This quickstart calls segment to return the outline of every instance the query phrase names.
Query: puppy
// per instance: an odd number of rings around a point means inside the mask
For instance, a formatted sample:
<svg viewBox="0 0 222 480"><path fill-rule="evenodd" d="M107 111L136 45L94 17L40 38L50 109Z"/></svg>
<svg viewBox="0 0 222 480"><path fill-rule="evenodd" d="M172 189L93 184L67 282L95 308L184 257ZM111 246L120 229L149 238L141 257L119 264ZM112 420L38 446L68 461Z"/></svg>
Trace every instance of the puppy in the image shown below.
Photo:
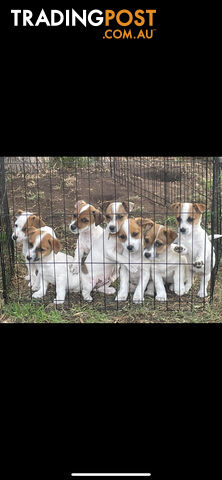
<svg viewBox="0 0 222 480"><path fill-rule="evenodd" d="M113 202L107 207L106 212L107 226L102 235L97 239L93 241L91 250L85 261L85 272L81 272L82 292L83 298L87 301L92 301L91 292L94 288L103 293L110 294L115 293L115 289L109 286L115 280L118 275L116 267L118 260L118 255L122 253L122 245L117 235L121 225L128 216L128 213L133 209L134 205L132 202L127 203ZM120 261L123 259L120 255Z"/></svg>
<svg viewBox="0 0 222 480"><path fill-rule="evenodd" d="M178 232L181 239L188 252L187 255L189 266L189 277L186 283L186 293L190 290L195 276L200 276L200 288L197 295L202 298L207 297L207 289L211 276L211 271L215 265L215 254L208 236L204 229L201 226L202 215L206 209L205 205L200 203L182 203L178 202L172 205L172 209L176 212L176 217L178 225Z"/></svg>
<svg viewBox="0 0 222 480"><path fill-rule="evenodd" d="M13 230L12 239L16 242L22 244L22 252L25 259L28 271L28 275L26 276L26 280L30 282L29 285L34 289L36 288L36 284L37 278L36 273L36 269L34 265L30 265L26 258L28 250L28 229L32 227L38 228L46 226L42 219L38 216L30 212L25 212L21 210L18 210L15 221Z"/></svg>
<svg viewBox="0 0 222 480"><path fill-rule="evenodd" d="M151 219L133 218L129 219L125 219L118 232L118 237L122 247L122 257L120 273L120 289L116 297L115 301L127 301L129 290L134 292L133 303L141 303L144 299L144 292L150 278L150 265L144 265L143 258L143 228L151 229L154 223ZM131 270L133 266L135 270Z"/></svg>
<svg viewBox="0 0 222 480"><path fill-rule="evenodd" d="M181 296L185 294L186 268L187 263L186 256L180 254L187 250L179 245L172 245L178 234L162 225L160 225L155 223L149 231L145 231L144 238L144 249L143 253L145 260L150 266L150 277L153 283L148 287L148 294L154 294L154 288L156 291L156 301L167 301L167 296L165 286L166 282L172 284L171 288L177 295Z"/></svg>
<svg viewBox="0 0 222 480"><path fill-rule="evenodd" d="M74 260L75 263L71 266L72 273L79 273L82 260L83 256L89 253L92 247L92 242L100 237L103 232L103 228L99 225L103 222L103 216L101 212L93 206L88 204L83 200L81 200L76 203L72 221L69 226L70 231L74 234L79 236L77 242L77 246L75 251Z"/></svg>
<svg viewBox="0 0 222 480"><path fill-rule="evenodd" d="M30 247L27 259L30 263L38 268L39 286L38 291L33 294L33 298L41 298L46 294L49 283L50 283L56 286L56 297L54 300L55 305L64 303L65 297L68 290L79 292L80 288L79 276L71 273L69 268L74 259L72 256L60 252L61 246L60 241L50 234L39 229L33 229L29 233L29 245Z"/></svg>

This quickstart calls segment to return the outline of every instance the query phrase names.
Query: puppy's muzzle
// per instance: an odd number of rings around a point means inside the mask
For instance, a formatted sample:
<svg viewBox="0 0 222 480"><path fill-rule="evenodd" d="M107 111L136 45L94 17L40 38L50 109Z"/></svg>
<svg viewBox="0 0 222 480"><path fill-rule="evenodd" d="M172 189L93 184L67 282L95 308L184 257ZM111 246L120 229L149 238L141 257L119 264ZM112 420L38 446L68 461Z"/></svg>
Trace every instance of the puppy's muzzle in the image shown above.
<svg viewBox="0 0 222 480"><path fill-rule="evenodd" d="M145 251L144 256L146 259L150 259L151 257L151 253L147 252L146 253Z"/></svg>
<svg viewBox="0 0 222 480"><path fill-rule="evenodd" d="M180 228L180 232L184 234L186 233L186 229L184 228Z"/></svg>
<svg viewBox="0 0 222 480"><path fill-rule="evenodd" d="M12 238L14 241L17 241L18 237L14 234L13 233Z"/></svg>
<svg viewBox="0 0 222 480"><path fill-rule="evenodd" d="M110 226L109 229L111 233L116 233L116 227L114 226Z"/></svg>
<svg viewBox="0 0 222 480"><path fill-rule="evenodd" d="M129 251L133 251L134 250L134 246L132 245L128 245L127 248Z"/></svg>
<svg viewBox="0 0 222 480"><path fill-rule="evenodd" d="M78 227L74 224L70 224L70 229L74 234L78 229Z"/></svg>

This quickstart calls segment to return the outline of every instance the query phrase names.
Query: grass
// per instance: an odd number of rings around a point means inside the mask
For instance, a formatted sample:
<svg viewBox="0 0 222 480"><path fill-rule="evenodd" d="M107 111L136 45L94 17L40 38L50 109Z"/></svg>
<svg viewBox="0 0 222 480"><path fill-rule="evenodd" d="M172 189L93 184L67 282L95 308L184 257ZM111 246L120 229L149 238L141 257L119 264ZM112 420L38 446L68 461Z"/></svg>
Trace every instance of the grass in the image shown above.
<svg viewBox="0 0 222 480"><path fill-rule="evenodd" d="M28 303L11 301L13 302L5 305L0 303L0 322L7 323L77 323L87 324L96 323L174 323L222 323L222 261L218 272L213 305L211 306L207 299L204 307L202 300L197 303L196 294L194 292L194 303L193 308L190 298L183 297L181 304L181 309L178 308L178 297L175 301L170 301L168 305L157 303L155 311L153 307L153 299L147 297L145 305L141 306L132 305L130 302L121 305L118 311L113 304L109 304L107 299L107 311L104 313L103 304L103 296L95 294L94 304L87 305L84 301L81 305L74 303L67 309L61 306L57 309L52 303L44 305L37 301L32 301Z"/></svg>

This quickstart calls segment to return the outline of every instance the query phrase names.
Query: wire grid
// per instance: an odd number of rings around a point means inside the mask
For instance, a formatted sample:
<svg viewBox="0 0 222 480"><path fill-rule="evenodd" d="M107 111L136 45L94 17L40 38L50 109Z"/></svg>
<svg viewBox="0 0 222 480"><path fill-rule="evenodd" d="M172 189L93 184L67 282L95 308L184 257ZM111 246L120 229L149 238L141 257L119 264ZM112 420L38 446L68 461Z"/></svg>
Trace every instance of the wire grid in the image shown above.
<svg viewBox="0 0 222 480"><path fill-rule="evenodd" d="M130 216L151 218L155 221L176 230L175 216L172 212L170 205L178 201L185 202L200 202L206 204L206 212L203 216L203 226L208 232L221 234L221 168L219 160L212 157L69 157L9 157L1 160L1 228L3 227L5 241L1 241L1 268L2 290L5 301L32 301L32 291L24 279L26 272L26 262L21 253L21 247L15 243L15 256L13 243L11 239L11 228L17 209L29 211L41 216L46 224L52 227L62 244L62 252L74 256L77 238L69 231L69 225L72 220L75 202L82 199L98 208L105 214L105 204L117 201L133 201L135 206ZM177 297L168 291L168 301L162 305L153 298L145 297L145 302L150 308L175 309L191 309L198 304L205 305L208 300L198 298L193 287L187 296ZM93 306L99 310L115 310L127 307L135 308L130 294L126 302L115 302L115 295L109 296L95 290L93 294ZM221 255L221 240L214 241L216 256L216 264L212 273L209 294L212 303L216 277ZM68 291L65 304L68 308L74 304L85 304L81 294ZM46 304L51 302L55 295L55 286L51 285L42 301ZM114 286L118 292L120 282L117 280ZM106 264L104 260L103 272L105 276Z"/></svg>

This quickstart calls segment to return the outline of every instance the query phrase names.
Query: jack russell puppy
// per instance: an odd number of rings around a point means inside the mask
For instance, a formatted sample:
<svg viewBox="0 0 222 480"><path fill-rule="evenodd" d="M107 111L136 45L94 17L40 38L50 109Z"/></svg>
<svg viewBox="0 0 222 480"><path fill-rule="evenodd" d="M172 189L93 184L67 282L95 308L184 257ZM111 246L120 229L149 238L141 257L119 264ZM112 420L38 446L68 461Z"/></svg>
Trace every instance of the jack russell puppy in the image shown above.
<svg viewBox="0 0 222 480"><path fill-rule="evenodd" d="M144 257L144 261L150 265L150 277L151 281L148 287L147 293L150 295L154 295L154 291L156 291L156 301L167 301L167 296L165 284L169 283L171 285L170 289L175 292L179 297L186 293L185 283L187 279L187 269L186 248L182 245L178 245L173 243L177 237L177 233L165 227L165 226L154 223L152 227L144 232L144 249L143 253ZM138 284L137 290L138 299L142 288L142 286ZM143 280L143 285L147 284L148 274ZM146 268L143 269L146 275Z"/></svg>
<svg viewBox="0 0 222 480"><path fill-rule="evenodd" d="M71 266L71 273L80 273L81 263L84 255L87 255L90 251L92 247L92 242L97 239L102 235L103 231L102 227L100 225L103 220L103 216L101 212L92 205L88 204L83 200L81 200L76 203L72 221L69 226L70 231L74 234L79 236L77 242L77 246L75 251L74 260L74 265Z"/></svg>
<svg viewBox="0 0 222 480"><path fill-rule="evenodd" d="M126 218L122 224L118 232L118 239L122 246L122 254L119 256L123 258L121 261L119 257L119 263L121 263L120 276L120 288L115 299L117 301L126 301L128 297L129 291L135 292L133 298L133 303L139 303L143 301L144 292L150 278L150 265L144 265L143 258L143 232L144 228L151 229L154 223L151 219L133 218L127 219Z"/></svg>
<svg viewBox="0 0 222 480"><path fill-rule="evenodd" d="M118 277L118 270L117 268L118 260L122 261L122 245L117 235L123 222L128 218L128 214L134 208L134 204L131 202L113 202L107 207L105 212L106 214L107 226L102 235L97 239L93 240L92 247L84 263L84 271L81 272L81 284L83 299L90 302L92 301L91 292L95 287L100 292L107 294L111 294L115 293L115 289L109 285Z"/></svg>
<svg viewBox="0 0 222 480"><path fill-rule="evenodd" d="M37 229L33 228L29 230L29 250L27 258L31 265L37 266L38 270L39 284L39 290L32 295L33 298L41 298L46 294L49 283L50 283L56 286L56 297L53 302L56 304L63 304L68 290L76 292L80 291L79 275L73 275L70 271L70 266L73 262L74 258L71 256L64 253L60 252L61 244L59 240L47 232L42 232L42 229Z"/></svg>
<svg viewBox="0 0 222 480"><path fill-rule="evenodd" d="M37 278L35 265L30 265L26 258L28 250L29 250L28 245L28 229L32 227L41 228L46 226L42 219L38 216L30 212L25 212L21 210L18 210L15 221L13 229L12 239L16 242L22 244L22 252L25 259L28 271L28 275L24 278L31 283L28 284L34 289L36 288Z"/></svg>
<svg viewBox="0 0 222 480"><path fill-rule="evenodd" d="M182 203L178 202L171 205L172 209L176 212L176 216L178 227L179 238L181 238L184 245L187 249L187 255L189 267L189 277L186 284L186 293L190 290L195 276L200 276L200 288L197 295L202 298L207 297L207 289L211 276L211 271L215 265L215 254L210 241L210 237L201 226L202 214L206 211L206 206L201 203ZM220 237L219 235L215 235L215 239Z"/></svg>

